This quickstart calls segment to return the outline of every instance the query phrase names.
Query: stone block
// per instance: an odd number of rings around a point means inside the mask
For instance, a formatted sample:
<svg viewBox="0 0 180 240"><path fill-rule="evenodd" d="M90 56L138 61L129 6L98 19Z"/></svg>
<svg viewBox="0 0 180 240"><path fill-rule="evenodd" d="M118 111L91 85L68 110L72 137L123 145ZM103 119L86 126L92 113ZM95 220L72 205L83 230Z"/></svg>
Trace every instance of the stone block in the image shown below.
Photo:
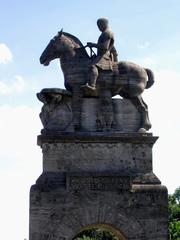
<svg viewBox="0 0 180 240"><path fill-rule="evenodd" d="M119 171L134 172L141 172L146 173L152 171L152 147L157 138L152 136L151 134L126 134L106 135L96 134L92 135L82 134L78 135L68 134L70 135L58 136L39 136L38 144L42 147L43 155L43 171L58 172L78 172L82 171L89 172L102 172L111 171L115 172Z"/></svg>
<svg viewBox="0 0 180 240"><path fill-rule="evenodd" d="M30 240L43 240L47 239L54 240L72 240L76 234L86 228L97 227L101 225L106 227L107 230L117 232L119 240L149 240L155 239L168 240L168 217L167 192L166 188L162 186L160 180L152 173L152 148L157 138L148 133L141 134L139 133L92 133L66 133L59 135L40 135L38 138L38 145L41 146L43 153L43 173L37 180L36 184L31 187L30 196Z"/></svg>
<svg viewBox="0 0 180 240"><path fill-rule="evenodd" d="M71 240L80 231L85 227L93 224L102 223L120 230L125 239L137 240L154 239L168 240L167 223L167 193L166 188L160 185L153 185L149 186L145 185L132 185L131 189L120 192L118 190L112 191L93 189L67 189L61 186L56 186L55 191L52 185L50 190L42 188L44 186L37 184L31 187L30 212L30 240L34 240L51 239L55 240L64 239Z"/></svg>
<svg viewBox="0 0 180 240"><path fill-rule="evenodd" d="M107 129L113 132L119 131L120 132L137 132L141 125L142 116L135 106L127 99L119 99L121 98L113 99L105 96L101 98L93 97L82 97L80 100L77 96L73 98L72 94L66 90L55 88L56 89L44 89L39 93L37 95L38 99L44 104L41 111L40 116L43 127L42 134L55 134L65 132L73 132L75 131L73 123L73 119L76 117L79 118L80 123L80 127L79 131L84 132L95 132L107 130ZM74 110L74 117L73 114L73 108Z"/></svg>

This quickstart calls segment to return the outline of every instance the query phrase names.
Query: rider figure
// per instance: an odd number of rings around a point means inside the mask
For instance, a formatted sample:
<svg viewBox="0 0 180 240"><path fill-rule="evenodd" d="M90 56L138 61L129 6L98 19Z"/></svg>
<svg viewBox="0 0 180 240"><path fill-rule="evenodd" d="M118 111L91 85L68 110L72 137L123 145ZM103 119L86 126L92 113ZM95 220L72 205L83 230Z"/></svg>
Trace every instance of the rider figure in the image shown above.
<svg viewBox="0 0 180 240"><path fill-rule="evenodd" d="M105 70L112 70L112 63L118 61L117 58L117 54L116 50L114 46L114 35L112 31L110 29L108 25L108 20L105 18L101 18L97 20L97 25L100 31L102 32L99 38L97 43L88 42L87 45L88 47L93 48L91 47L97 48L97 56L94 58L92 60L89 71L89 82L87 83L87 87L93 90L95 90L96 85L96 81L98 77L99 73L98 69Z"/></svg>

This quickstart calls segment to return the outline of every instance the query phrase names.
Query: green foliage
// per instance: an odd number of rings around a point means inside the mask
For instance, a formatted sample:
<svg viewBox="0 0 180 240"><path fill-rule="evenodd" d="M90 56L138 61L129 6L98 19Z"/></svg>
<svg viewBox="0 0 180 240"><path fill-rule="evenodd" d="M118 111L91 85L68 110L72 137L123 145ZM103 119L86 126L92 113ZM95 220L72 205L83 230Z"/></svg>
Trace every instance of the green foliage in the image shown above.
<svg viewBox="0 0 180 240"><path fill-rule="evenodd" d="M119 239L115 236L109 231L104 230L99 228L91 228L93 229L89 229L82 232L75 237L74 240L117 240Z"/></svg>
<svg viewBox="0 0 180 240"><path fill-rule="evenodd" d="M171 239L172 240L180 240L180 187L175 190L174 194L170 195L169 195L168 199L169 205L168 203L169 213L169 231Z"/></svg>
<svg viewBox="0 0 180 240"><path fill-rule="evenodd" d="M88 236L84 235L81 237L76 238L76 240L95 240L95 238L92 238Z"/></svg>
<svg viewBox="0 0 180 240"><path fill-rule="evenodd" d="M180 240L180 221L173 221L175 222L170 222L169 225L169 230L171 238L171 240Z"/></svg>

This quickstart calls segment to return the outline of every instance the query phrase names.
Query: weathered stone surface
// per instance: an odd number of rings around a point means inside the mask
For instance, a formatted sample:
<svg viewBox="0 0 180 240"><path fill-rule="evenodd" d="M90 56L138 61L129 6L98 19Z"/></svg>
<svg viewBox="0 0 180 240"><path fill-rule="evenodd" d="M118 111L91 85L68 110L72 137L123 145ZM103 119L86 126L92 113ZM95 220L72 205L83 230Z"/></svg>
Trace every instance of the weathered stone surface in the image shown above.
<svg viewBox="0 0 180 240"><path fill-rule="evenodd" d="M140 114L135 107L130 101L131 100L123 99L113 99L114 113L114 126L118 131L127 132L137 132L141 124L141 116Z"/></svg>
<svg viewBox="0 0 180 240"><path fill-rule="evenodd" d="M30 240L43 240L48 239L57 240L61 239L70 240L82 229L93 224L105 224L119 230L122 234L121 240L127 239L134 240L149 240L155 239L168 240L167 223L167 189L163 187L158 179L152 172L152 148L157 138L152 136L152 134L127 134L79 133L67 133L63 135L52 136L42 135L38 137L38 144L42 147L43 153L43 173L38 179L35 185L31 187L30 200Z"/></svg>
<svg viewBox="0 0 180 240"><path fill-rule="evenodd" d="M82 176L82 174L68 174L67 177L66 181L67 183L67 188L71 190L85 190L83 189L90 190L108 191L121 190L129 190L131 187L131 178L128 176L122 176L104 175L106 176L98 175L100 176L90 173L92 174L89 174Z"/></svg>
<svg viewBox="0 0 180 240"><path fill-rule="evenodd" d="M69 131L69 132L73 131L72 122L72 118L71 97L71 93L65 90L56 88L46 88L48 89L44 89L39 93L37 95L38 99L44 104L41 111L40 116L41 121L46 131Z"/></svg>
<svg viewBox="0 0 180 240"><path fill-rule="evenodd" d="M113 119L111 125L112 130L116 131L127 132L137 132L140 127L141 123L141 116L140 114L135 107L130 101L131 100L124 99L120 99L116 98L118 99L112 99L113 109ZM101 120L102 116L100 115L103 114L99 110L99 102L97 98L84 98L83 100L81 118L81 123L82 131L96 131L101 130L101 127L97 124L102 121ZM111 110L110 112L106 111L106 115L111 115Z"/></svg>
<svg viewBox="0 0 180 240"><path fill-rule="evenodd" d="M49 190L44 189L42 185L36 185L31 188L31 198L30 203L31 207L30 211L31 215L30 235L30 239L42 240L44 235L50 239L59 240L59 238L67 239L71 239L84 227L93 223L104 223L109 224L115 228L121 230L126 239L138 240L167 239L167 195L166 188L159 185L134 185L130 190L121 192L117 191L96 190L96 189L87 190L79 189L66 189L62 187L57 188L53 191L53 187Z"/></svg>
<svg viewBox="0 0 180 240"><path fill-rule="evenodd" d="M126 99L111 99L112 104L106 104L102 99L96 98L86 98L81 99L81 107L78 114L80 117L80 127L79 131L84 132L94 132L108 130L115 132L115 131L126 132L137 132L141 125L141 115L137 108L132 104L130 100ZM71 93L65 90L56 88L50 89L44 89L39 93L37 95L38 99L44 104L41 111L40 116L42 124L44 128L42 132L44 134L57 134L57 132L74 132L72 104L72 97Z"/></svg>
<svg viewBox="0 0 180 240"><path fill-rule="evenodd" d="M85 227L95 224L104 224L120 231L122 235L119 239L124 240L128 239L133 240L168 240L167 193L166 188L162 186L159 180L152 172L152 148L157 138L148 133L141 134L135 133L92 133L66 133L56 136L40 135L38 138L38 145L41 146L43 153L43 172L31 189L30 198L30 240L43 240L48 239L57 240L61 239L70 240L80 231Z"/></svg>
<svg viewBox="0 0 180 240"><path fill-rule="evenodd" d="M148 172L152 171L152 147L157 138L150 136L146 133L144 137L140 134L136 134L136 140L134 134L127 134L123 136L119 134L113 137L110 134L109 137L105 135L92 135L88 136L85 134L83 135L72 135L52 137L40 136L39 139L39 144L41 145L43 153L43 167L44 171L65 172L92 172L119 171L144 172Z"/></svg>

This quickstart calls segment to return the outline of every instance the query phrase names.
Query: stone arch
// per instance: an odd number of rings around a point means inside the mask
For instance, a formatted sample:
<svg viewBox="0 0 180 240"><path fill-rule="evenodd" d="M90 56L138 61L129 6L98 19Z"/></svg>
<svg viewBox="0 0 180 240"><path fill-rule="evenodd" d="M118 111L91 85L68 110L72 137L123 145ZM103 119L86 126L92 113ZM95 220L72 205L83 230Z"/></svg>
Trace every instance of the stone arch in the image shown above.
<svg viewBox="0 0 180 240"><path fill-rule="evenodd" d="M54 222L54 227L55 227L53 231L59 238L62 237L67 240L71 240L80 232L88 228L96 226L101 226L101 228L105 228L113 233L116 229L118 231L115 235L119 234L120 240L133 239L144 239L145 233L144 228L141 222L137 220L133 213L123 208L121 202L126 203L126 198L124 201L124 196L115 192L98 192L94 191L92 192L69 192L64 199L64 206L57 204L55 208L51 209L52 210L52 214L55 213ZM127 199L131 197L128 192L127 194ZM61 224L57 226L57 221L60 221ZM51 223L52 226L52 220Z"/></svg>
<svg viewBox="0 0 180 240"><path fill-rule="evenodd" d="M125 236L123 235L121 231L113 227L112 225L108 224L100 223L96 223L98 224L90 224L83 227L82 227L80 231L76 233L73 239L75 239L76 236L84 231L92 229L100 229L105 230L110 232L120 240L126 240Z"/></svg>
<svg viewBox="0 0 180 240"><path fill-rule="evenodd" d="M80 231L88 226L93 226L93 224L103 224L103 226L111 226L115 229L118 229L121 233L127 239L139 238L140 239L145 236L143 225L136 218L132 213L122 207L119 203L124 202L124 196L120 195L115 192L111 192L111 195L107 192L97 192L90 192L92 193L85 192L87 194L79 193L76 200L79 200L77 206L76 204L76 209L73 209L73 214L69 216L68 221L69 219L69 225L74 227L71 228L71 233L73 232L73 236L71 235L71 239ZM126 198L130 198L129 194L127 194Z"/></svg>

